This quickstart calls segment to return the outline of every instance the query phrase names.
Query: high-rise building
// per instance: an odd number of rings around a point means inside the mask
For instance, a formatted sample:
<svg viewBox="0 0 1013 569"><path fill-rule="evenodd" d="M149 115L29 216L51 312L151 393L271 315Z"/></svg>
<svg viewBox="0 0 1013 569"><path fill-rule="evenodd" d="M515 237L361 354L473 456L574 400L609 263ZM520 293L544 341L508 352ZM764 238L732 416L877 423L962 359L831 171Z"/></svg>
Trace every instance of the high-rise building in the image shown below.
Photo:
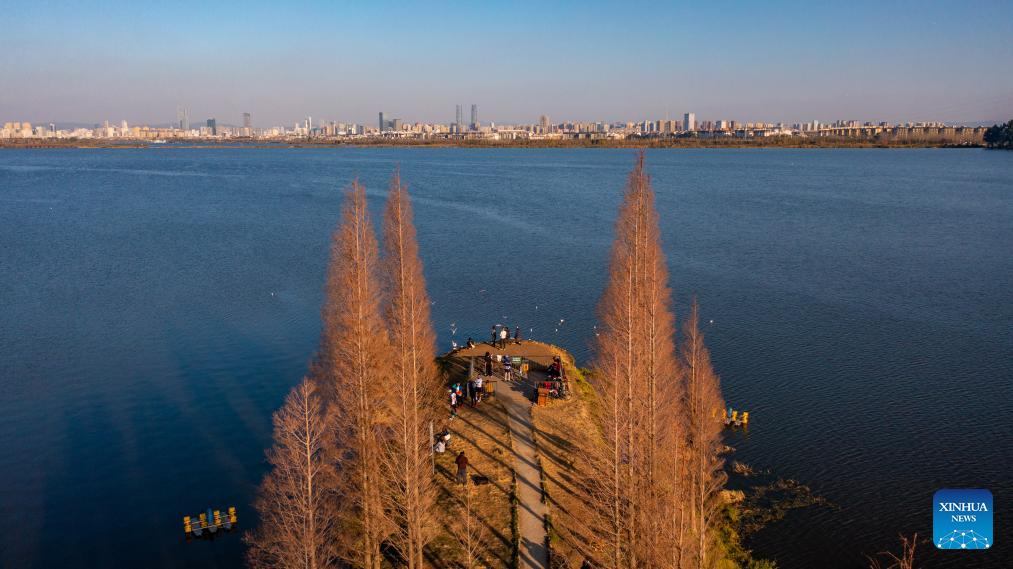
<svg viewBox="0 0 1013 569"><path fill-rule="evenodd" d="M546 115L541 115L539 120L539 124L541 129L543 133L548 133L550 130L550 126L549 117Z"/></svg>
<svg viewBox="0 0 1013 569"><path fill-rule="evenodd" d="M215 118L209 118L206 122L206 126L210 131L213 136L217 135L217 127Z"/></svg>
<svg viewBox="0 0 1013 569"><path fill-rule="evenodd" d="M478 130L479 128L478 107L477 104L471 104L471 128L474 130Z"/></svg>
<svg viewBox="0 0 1013 569"><path fill-rule="evenodd" d="M181 107L177 107L177 125L181 130L188 131L190 130L190 112L189 108L180 106Z"/></svg>
<svg viewBox="0 0 1013 569"><path fill-rule="evenodd" d="M458 104L456 107L456 116L455 123L457 127L459 133L463 124L463 110L462 105Z"/></svg>
<svg viewBox="0 0 1013 569"><path fill-rule="evenodd" d="M243 114L243 127L246 129L252 129L252 120L251 115L248 111Z"/></svg>
<svg viewBox="0 0 1013 569"><path fill-rule="evenodd" d="M683 126L684 130L689 131L696 131L696 118L695 113L685 113L684 118Z"/></svg>
<svg viewBox="0 0 1013 569"><path fill-rule="evenodd" d="M395 131L399 131L402 130L403 125L402 123L402 119L398 118L394 118L391 122L391 129Z"/></svg>
<svg viewBox="0 0 1013 569"><path fill-rule="evenodd" d="M381 133L385 131L386 129L386 124L385 115L383 111L379 112L378 123L379 129Z"/></svg>

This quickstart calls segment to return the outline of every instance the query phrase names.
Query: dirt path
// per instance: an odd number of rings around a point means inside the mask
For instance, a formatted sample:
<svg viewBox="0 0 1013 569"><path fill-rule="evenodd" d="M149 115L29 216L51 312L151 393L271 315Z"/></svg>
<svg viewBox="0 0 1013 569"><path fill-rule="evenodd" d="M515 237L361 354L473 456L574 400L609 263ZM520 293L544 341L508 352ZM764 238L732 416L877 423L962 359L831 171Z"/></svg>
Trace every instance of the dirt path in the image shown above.
<svg viewBox="0 0 1013 569"><path fill-rule="evenodd" d="M517 485L520 568L525 569L548 569L547 539L545 528L546 507L542 500L541 473L536 457L531 416L531 403L526 394L528 390L526 382L507 385L501 382L497 394L508 414L509 425L512 437Z"/></svg>

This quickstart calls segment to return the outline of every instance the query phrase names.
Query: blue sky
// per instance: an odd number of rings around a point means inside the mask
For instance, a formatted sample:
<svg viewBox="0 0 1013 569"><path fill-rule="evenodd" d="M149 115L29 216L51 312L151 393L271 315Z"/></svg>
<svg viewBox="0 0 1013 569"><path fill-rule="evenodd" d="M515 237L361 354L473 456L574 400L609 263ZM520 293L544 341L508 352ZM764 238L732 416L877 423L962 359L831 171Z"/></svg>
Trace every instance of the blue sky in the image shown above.
<svg viewBox="0 0 1013 569"><path fill-rule="evenodd" d="M453 121L454 104L479 104L482 122L535 122L543 112L555 120L655 120L692 111L701 119L788 121L848 119L902 121L939 120L958 122L1013 119L1013 2L978 0L970 2L425 2L110 2L2 0L0 23L0 120L160 123L174 119L177 104L189 106L194 121L214 116L222 123L239 123L241 112L252 112L256 126L289 124L308 115L325 120L374 122L378 110L412 121Z"/></svg>

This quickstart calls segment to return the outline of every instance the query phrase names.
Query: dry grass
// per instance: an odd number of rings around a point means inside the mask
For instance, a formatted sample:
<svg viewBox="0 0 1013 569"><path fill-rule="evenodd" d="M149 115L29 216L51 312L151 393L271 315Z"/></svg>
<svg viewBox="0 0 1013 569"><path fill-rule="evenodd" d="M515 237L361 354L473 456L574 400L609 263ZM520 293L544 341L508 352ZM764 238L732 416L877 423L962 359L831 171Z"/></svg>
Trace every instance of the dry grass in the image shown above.
<svg viewBox="0 0 1013 569"><path fill-rule="evenodd" d="M511 566L515 540L511 524L512 509L513 455L506 413L502 405L494 399L488 399L475 409L465 406L460 408L457 418L446 423L451 433L451 441L446 453L437 454L436 467L439 487L438 508L446 523L440 536L427 548L426 557L431 567L452 568L463 567L465 562L463 548L454 534L460 532L459 525L465 495L464 488L456 482L456 455L463 450L469 460L469 484L475 475L488 477L489 483L472 486L472 513L483 527L484 540L478 555L480 561L475 567L503 568ZM462 380L467 371L466 362L458 358L450 358L445 369L453 380Z"/></svg>

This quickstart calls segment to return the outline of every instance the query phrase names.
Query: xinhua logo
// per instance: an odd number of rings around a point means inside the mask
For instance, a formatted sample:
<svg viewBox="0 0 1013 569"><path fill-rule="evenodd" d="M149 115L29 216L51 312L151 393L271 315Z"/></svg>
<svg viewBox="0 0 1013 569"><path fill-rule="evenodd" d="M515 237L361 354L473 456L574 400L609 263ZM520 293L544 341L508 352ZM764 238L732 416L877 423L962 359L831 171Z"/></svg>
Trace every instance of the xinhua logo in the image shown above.
<svg viewBox="0 0 1013 569"><path fill-rule="evenodd" d="M933 499L933 543L939 549L991 549L993 542L993 498L990 491L982 489L944 489L936 492Z"/></svg>

